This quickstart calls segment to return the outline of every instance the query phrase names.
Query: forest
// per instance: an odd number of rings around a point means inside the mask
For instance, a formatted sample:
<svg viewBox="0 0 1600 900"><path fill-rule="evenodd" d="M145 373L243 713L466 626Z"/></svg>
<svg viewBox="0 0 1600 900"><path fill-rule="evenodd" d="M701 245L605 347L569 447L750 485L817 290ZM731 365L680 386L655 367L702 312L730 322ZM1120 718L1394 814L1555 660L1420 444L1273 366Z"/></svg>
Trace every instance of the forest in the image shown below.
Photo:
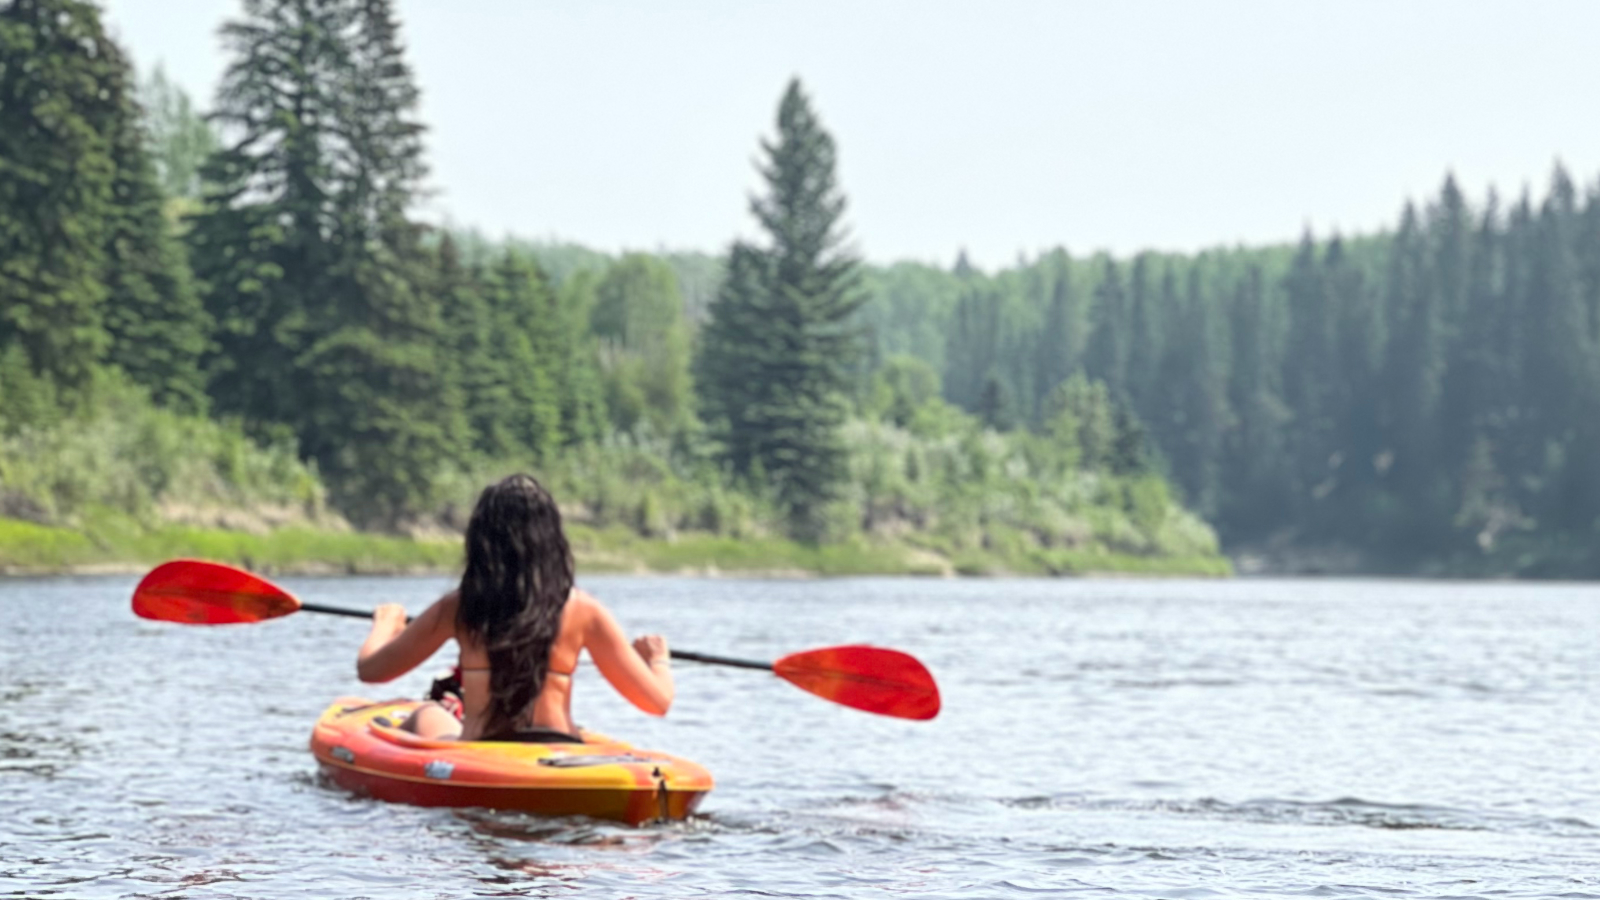
<svg viewBox="0 0 1600 900"><path fill-rule="evenodd" d="M389 2L247 0L221 33L231 62L207 110L154 70L138 79L89 2L0 0L0 544L129 545L175 527L258 533L300 528L437 538L461 528L478 486L505 471L528 469L551 484L592 559L666 567L697 559L834 571L1225 571L1217 547L1269 570L1599 576L1600 469L1600 189L1580 190L1559 167L1542 195L1470 204L1453 179L1379 235L1307 235L1297 244L1116 257L1053 250L988 273L966 262L869 264L844 237L848 199L836 176L837 143L799 80L786 86L759 159L764 187L749 203L765 239L712 252L616 254L427 225L413 216L429 178L417 90Z"/></svg>
<svg viewBox="0 0 1600 900"><path fill-rule="evenodd" d="M874 365L862 319L872 269L841 238L847 198L835 178L836 144L798 80L783 88L771 137L760 144L764 187L749 205L766 238L716 255L605 254L455 233L416 220L412 209L427 187L426 132L393 5L379 0L247 1L219 33L231 61L207 110L154 70L138 79L93 4L74 0L6 0L0 4L0 544L0 565L58 564L191 553L275 565L368 535L379 541L331 560L354 569L388 568L412 540L421 565L444 567L479 487L508 471L531 470L555 489L585 564L628 568L923 572L1227 571L1211 528L1175 500L1135 424L1101 384L1073 381L1048 428L1000 431L945 401L924 370Z"/></svg>

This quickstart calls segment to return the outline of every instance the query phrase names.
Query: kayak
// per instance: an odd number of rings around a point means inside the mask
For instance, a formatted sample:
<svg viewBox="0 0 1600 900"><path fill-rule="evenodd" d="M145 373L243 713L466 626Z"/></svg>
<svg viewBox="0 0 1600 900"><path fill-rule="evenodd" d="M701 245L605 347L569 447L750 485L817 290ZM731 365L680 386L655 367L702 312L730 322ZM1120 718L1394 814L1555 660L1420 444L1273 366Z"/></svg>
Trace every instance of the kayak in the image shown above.
<svg viewBox="0 0 1600 900"><path fill-rule="evenodd" d="M583 743L466 742L425 739L397 727L421 702L408 700L376 702L361 698L341 697L328 706L315 725L309 745L323 772L339 787L381 800L422 806L483 807L553 816L581 815L636 825L655 820L682 820L691 814L714 785L709 772L692 762L585 732Z"/></svg>

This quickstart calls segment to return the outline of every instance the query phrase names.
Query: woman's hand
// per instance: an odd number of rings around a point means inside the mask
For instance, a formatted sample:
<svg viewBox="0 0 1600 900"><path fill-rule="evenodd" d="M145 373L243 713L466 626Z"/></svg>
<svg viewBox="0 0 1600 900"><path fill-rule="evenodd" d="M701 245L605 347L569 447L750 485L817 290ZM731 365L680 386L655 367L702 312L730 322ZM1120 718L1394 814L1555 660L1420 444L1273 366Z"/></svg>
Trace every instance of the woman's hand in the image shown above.
<svg viewBox="0 0 1600 900"><path fill-rule="evenodd" d="M358 654L357 663L358 677L365 682L387 681L411 667L390 673L385 666L378 666L375 671L373 662L385 648L390 646L406 629L408 616L405 608L398 604L382 604L373 611L371 629ZM426 616L434 612L430 609Z"/></svg>
<svg viewBox="0 0 1600 900"><path fill-rule="evenodd" d="M638 637L632 643L635 650L646 664L654 668L659 664L666 665L670 663L670 653L667 641L663 636L651 634Z"/></svg>
<svg viewBox="0 0 1600 900"><path fill-rule="evenodd" d="M392 634L404 629L408 616L406 609L401 605L392 603L379 605L372 613L374 633L380 630Z"/></svg>

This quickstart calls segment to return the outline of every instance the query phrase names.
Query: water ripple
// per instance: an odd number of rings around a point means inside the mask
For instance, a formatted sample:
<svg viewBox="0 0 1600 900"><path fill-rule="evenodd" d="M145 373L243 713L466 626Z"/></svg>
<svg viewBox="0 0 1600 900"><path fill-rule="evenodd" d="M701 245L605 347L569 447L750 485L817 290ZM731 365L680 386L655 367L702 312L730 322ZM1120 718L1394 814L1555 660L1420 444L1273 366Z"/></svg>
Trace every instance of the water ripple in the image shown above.
<svg viewBox="0 0 1600 900"><path fill-rule="evenodd" d="M847 712L751 673L683 666L674 715L662 721L640 717L582 670L576 711L583 721L704 762L720 781L701 814L686 822L632 829L580 818L553 820L497 811L400 808L349 795L320 779L304 746L311 720L333 695L361 692L349 665L363 632L347 620L300 616L250 627L197 629L135 621L126 611L131 579L32 579L0 583L10 627L0 638L10 671L0 690L0 896L37 898L540 897L1207 897L1600 898L1600 723L1589 695L1600 679L1600 591L1580 585L1431 585L1425 582L1144 582L851 580L794 582L597 579L588 583L633 630L665 631L681 645L759 658L850 639L907 648L940 676L947 710L935 723L913 724ZM416 609L445 587L440 579L297 579L290 586L304 597L352 607L399 599ZM434 664L383 691L420 694Z"/></svg>

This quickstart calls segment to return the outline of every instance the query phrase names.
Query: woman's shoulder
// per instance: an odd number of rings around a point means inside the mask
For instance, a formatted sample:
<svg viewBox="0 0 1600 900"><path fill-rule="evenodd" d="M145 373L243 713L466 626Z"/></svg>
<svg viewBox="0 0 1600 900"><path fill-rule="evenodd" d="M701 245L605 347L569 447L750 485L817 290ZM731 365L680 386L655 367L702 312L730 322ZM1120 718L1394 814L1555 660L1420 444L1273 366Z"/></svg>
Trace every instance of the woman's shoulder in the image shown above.
<svg viewBox="0 0 1600 900"><path fill-rule="evenodd" d="M580 587L574 586L569 594L564 616L587 629L591 623L608 615L606 608L598 599Z"/></svg>
<svg viewBox="0 0 1600 900"><path fill-rule="evenodd" d="M587 612L599 608L603 609L602 604L592 595L580 587L574 585L568 594L567 607L577 612Z"/></svg>

